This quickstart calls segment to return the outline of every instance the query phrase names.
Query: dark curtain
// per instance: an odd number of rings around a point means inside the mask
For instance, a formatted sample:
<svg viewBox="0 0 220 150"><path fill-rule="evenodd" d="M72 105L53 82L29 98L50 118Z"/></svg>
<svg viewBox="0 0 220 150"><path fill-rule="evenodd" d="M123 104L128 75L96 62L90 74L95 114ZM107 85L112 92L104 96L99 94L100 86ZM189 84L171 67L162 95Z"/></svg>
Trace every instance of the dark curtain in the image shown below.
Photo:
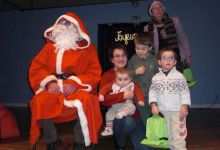
<svg viewBox="0 0 220 150"><path fill-rule="evenodd" d="M109 60L108 59L108 50L113 44L117 43L117 42L122 44L125 45L127 51L128 57L128 58L132 57L130 56L135 53L134 45L133 40L134 37L137 32L143 32L143 30L144 26L148 23L144 22L142 23L135 24L133 23L125 23L105 24L99 24L98 27L98 48L99 58L102 68L103 72L104 72L111 68L111 64Z"/></svg>

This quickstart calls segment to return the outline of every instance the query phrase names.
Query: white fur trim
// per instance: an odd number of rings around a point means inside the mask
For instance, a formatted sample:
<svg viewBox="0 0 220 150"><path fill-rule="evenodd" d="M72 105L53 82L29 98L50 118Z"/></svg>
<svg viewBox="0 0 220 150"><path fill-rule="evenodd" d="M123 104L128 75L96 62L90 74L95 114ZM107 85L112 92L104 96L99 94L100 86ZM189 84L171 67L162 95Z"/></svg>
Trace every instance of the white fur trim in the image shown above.
<svg viewBox="0 0 220 150"><path fill-rule="evenodd" d="M62 63L63 55L64 51L60 51L60 49L57 53L56 62L56 73L58 74L62 74Z"/></svg>
<svg viewBox="0 0 220 150"><path fill-rule="evenodd" d="M81 90L89 92L92 90L92 86L88 84L83 84L79 78L75 76L71 76L67 79L70 79L74 81L78 84L80 85L87 86L87 89L78 89Z"/></svg>
<svg viewBox="0 0 220 150"><path fill-rule="evenodd" d="M37 94L44 90L46 85L48 84L46 83L49 83L51 81L57 81L57 80L56 76L52 75L50 75L46 77L41 81L40 86L40 88L34 93Z"/></svg>
<svg viewBox="0 0 220 150"><path fill-rule="evenodd" d="M45 89L40 88L34 93L37 94L44 90Z"/></svg>
<svg viewBox="0 0 220 150"><path fill-rule="evenodd" d="M121 87L115 83L112 85L112 93L110 94L116 94L120 92L124 92L128 90L130 90L134 91L134 83L131 81L129 84L123 87Z"/></svg>
<svg viewBox="0 0 220 150"><path fill-rule="evenodd" d="M47 33L52 31L53 30L54 30L58 23L61 18L64 18L72 23L77 26L77 28L79 32L83 39L85 39L88 43L86 46L82 47L77 47L77 49L83 49L89 47L90 43L90 39L88 35L82 31L77 20L74 18L67 15L63 15L59 17L56 21L54 25L46 30L44 33L44 37L47 38L48 38Z"/></svg>
<svg viewBox="0 0 220 150"><path fill-rule="evenodd" d="M75 100L68 100L68 101L64 99L64 105L71 108L76 107L77 109L78 114L80 121L81 128L83 133L85 145L88 146L91 144L89 133L88 124L86 116L84 112L83 107L81 101L77 99Z"/></svg>
<svg viewBox="0 0 220 150"><path fill-rule="evenodd" d="M65 100L64 98L64 104L65 106L70 108L74 108L73 102L75 101Z"/></svg>

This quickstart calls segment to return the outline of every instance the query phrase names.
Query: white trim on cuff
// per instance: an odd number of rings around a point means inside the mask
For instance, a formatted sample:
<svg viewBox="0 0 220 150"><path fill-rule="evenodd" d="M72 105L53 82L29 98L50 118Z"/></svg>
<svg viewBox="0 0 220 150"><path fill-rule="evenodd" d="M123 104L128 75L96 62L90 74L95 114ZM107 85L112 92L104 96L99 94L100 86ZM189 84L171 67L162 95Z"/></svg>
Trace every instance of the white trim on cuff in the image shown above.
<svg viewBox="0 0 220 150"><path fill-rule="evenodd" d="M78 84L83 86L87 86L87 89L78 89L81 90L89 92L92 90L92 86L88 84L83 84L79 78L75 76L71 76L67 79L70 79L74 81Z"/></svg>
<svg viewBox="0 0 220 150"><path fill-rule="evenodd" d="M55 75L50 75L46 77L40 82L40 86L39 89L34 93L37 94L44 90L46 85L48 84L46 83L49 83L51 81L57 81L57 79Z"/></svg>

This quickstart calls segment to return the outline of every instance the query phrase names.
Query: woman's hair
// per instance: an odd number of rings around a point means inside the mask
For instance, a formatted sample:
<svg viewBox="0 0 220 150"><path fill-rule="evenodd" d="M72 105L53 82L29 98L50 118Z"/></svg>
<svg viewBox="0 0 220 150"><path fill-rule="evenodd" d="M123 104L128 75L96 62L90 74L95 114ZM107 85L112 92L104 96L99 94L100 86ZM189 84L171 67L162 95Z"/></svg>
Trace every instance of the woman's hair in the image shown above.
<svg viewBox="0 0 220 150"><path fill-rule="evenodd" d="M177 55L175 51L172 49L168 47L164 48L160 50L159 51L157 55L157 60L161 60L161 57L164 52L169 52L169 51L173 52L175 59L177 59Z"/></svg>
<svg viewBox="0 0 220 150"><path fill-rule="evenodd" d="M136 37L135 35L134 43L136 44L145 45L152 46L153 42L153 40L152 35L148 32L139 32L141 33L137 33Z"/></svg>
<svg viewBox="0 0 220 150"><path fill-rule="evenodd" d="M130 71L126 68L120 68L115 71L115 76L117 76L119 74L127 74L131 79L132 77L132 75Z"/></svg>
<svg viewBox="0 0 220 150"><path fill-rule="evenodd" d="M165 13L165 7L163 3L159 0L155 0L151 2L148 6L148 14L151 18L152 16L152 9L153 5L158 4L160 4L162 7Z"/></svg>
<svg viewBox="0 0 220 150"><path fill-rule="evenodd" d="M115 44L109 48L108 55L109 61L111 62L114 56L113 55L115 49L119 49L123 51L124 51L125 54L127 54L125 46L119 43L117 43Z"/></svg>

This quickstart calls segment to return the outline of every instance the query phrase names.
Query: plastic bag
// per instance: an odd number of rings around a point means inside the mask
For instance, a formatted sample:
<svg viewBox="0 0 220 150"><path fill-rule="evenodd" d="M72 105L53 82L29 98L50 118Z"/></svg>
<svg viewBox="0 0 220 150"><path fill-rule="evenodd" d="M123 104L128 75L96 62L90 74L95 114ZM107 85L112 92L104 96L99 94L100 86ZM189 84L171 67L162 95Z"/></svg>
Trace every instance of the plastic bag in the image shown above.
<svg viewBox="0 0 220 150"><path fill-rule="evenodd" d="M166 121L163 115L161 113L158 115L152 115L147 119L146 134L146 138L141 141L141 144L144 144L154 148L169 148L168 137L166 122Z"/></svg>
<svg viewBox="0 0 220 150"><path fill-rule="evenodd" d="M197 82L197 81L193 79L193 76L191 68L186 68L184 69L183 70L183 74L187 81L187 83L189 87L190 88L196 84Z"/></svg>

